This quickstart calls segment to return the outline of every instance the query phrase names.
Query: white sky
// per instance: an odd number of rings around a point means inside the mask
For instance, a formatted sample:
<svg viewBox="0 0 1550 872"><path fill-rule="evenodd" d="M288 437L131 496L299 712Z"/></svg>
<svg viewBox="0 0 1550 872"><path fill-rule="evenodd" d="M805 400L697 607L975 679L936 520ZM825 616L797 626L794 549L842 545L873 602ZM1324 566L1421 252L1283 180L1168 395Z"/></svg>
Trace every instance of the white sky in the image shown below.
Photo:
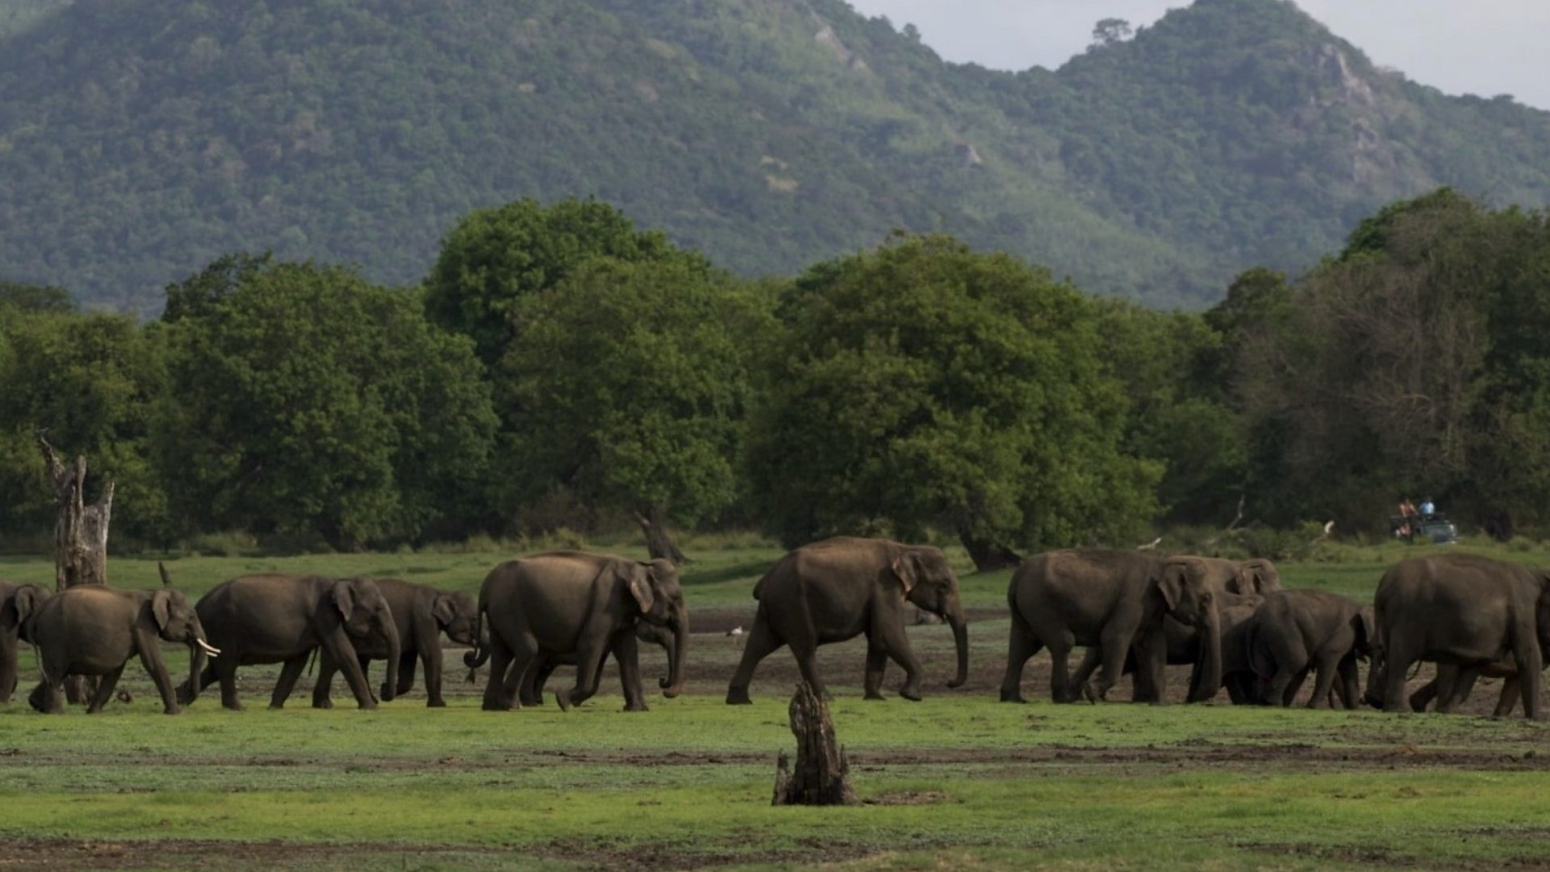
<svg viewBox="0 0 1550 872"><path fill-rule="evenodd" d="M1526 104L1550 110L1550 0L1296 0L1296 4L1335 33L1363 50L1377 64L1398 69L1409 78L1451 94L1470 93L1488 97L1507 92ZM948 61L977 63L995 69L1055 68L1089 44L1094 23L1103 18L1123 18L1135 26L1153 24L1167 9L1190 5L1186 0L849 0L858 11L869 17L886 15L897 29L913 22L927 44Z"/></svg>

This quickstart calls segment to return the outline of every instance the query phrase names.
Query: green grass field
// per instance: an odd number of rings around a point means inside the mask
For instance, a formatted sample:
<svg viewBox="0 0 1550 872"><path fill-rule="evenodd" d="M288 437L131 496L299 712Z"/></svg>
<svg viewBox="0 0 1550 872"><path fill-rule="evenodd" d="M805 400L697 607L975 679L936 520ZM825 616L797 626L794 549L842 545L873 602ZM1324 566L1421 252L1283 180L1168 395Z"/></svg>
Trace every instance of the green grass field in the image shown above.
<svg viewBox="0 0 1550 872"><path fill-rule="evenodd" d="M0 869L233 869L776 868L824 863L836 869L1165 868L1319 869L1353 867L1485 868L1550 866L1550 726L1513 719L1203 706L1052 705L1037 686L1023 707L994 702L1006 648L1005 573L963 577L966 600L985 617L972 623L971 684L954 692L941 685L952 669L951 635L940 625L910 629L929 673L924 703L860 701L862 647L854 642L822 649L821 666L834 691L833 716L864 805L837 810L770 807L776 751L793 747L785 705L797 677L788 653L778 651L760 666L751 707L726 707L721 700L741 643L722 631L752 615L751 584L780 551L760 547L697 553L684 580L699 629L690 651L689 693L672 701L653 696L650 713L626 714L612 674L598 697L566 715L552 704L502 714L478 711L479 685L449 674L449 709L428 710L419 691L370 713L354 710L340 684L333 711L310 710L308 678L285 710L264 709L275 670L251 668L241 674L248 712L225 712L209 693L178 717L164 716L144 672L132 664L121 683L134 697L100 715L37 716L19 699L0 709ZM195 594L232 575L267 570L390 575L473 591L488 568L508 555L447 553L263 558L190 558L167 563L175 583ZM1320 586L1367 599L1383 568L1408 551L1387 547L1340 551L1341 561L1283 565L1287 586ZM115 559L110 572L121 586L158 585L154 560ZM50 582L53 567L42 559L0 559L0 578ZM1504 556L1550 564L1540 549L1517 549ZM1031 683L1047 682L1047 655L1031 665ZM36 672L29 655L24 659L22 697ZM649 677L662 669L654 652L643 664ZM562 669L550 691L571 679Z"/></svg>

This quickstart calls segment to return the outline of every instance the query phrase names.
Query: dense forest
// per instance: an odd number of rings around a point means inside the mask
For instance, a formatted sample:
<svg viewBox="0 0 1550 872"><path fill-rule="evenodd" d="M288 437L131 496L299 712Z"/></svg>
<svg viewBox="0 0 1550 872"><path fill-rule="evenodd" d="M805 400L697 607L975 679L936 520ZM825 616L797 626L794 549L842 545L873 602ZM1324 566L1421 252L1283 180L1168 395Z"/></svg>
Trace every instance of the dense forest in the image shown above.
<svg viewBox="0 0 1550 872"><path fill-rule="evenodd" d="M791 278L746 280L594 200L517 201L462 216L418 287L379 287L350 267L234 252L167 286L158 320L80 311L60 287L0 283L0 535L17 548L46 536L52 518L37 433L116 482L115 527L119 547L169 547L235 531L269 548L390 548L479 535L516 536L640 526L669 550L668 529L760 529L793 544L845 532L960 541L983 568L1028 549L1087 543L1135 545L1162 529L1243 527L1234 547L1279 556L1288 531L1333 520L1343 534L1385 535L1385 517L1401 496L1431 496L1462 521L1504 537L1550 524L1550 448L1550 215L1487 207L1444 187L1368 215L1317 267L1294 279L1265 267L1248 270L1204 313L1164 312L1085 292L1010 254L980 251L948 235L897 233L873 250L819 261Z"/></svg>
<svg viewBox="0 0 1550 872"><path fill-rule="evenodd" d="M953 235L978 251L1005 251L1092 291L1166 307L1205 308L1247 263L1299 274L1380 206L1448 185L1488 205L1550 203L1550 115L1504 99L1452 98L1381 69L1284 0L1200 0L1123 40L1101 41L1059 69L1000 72L940 61L911 28L861 16L840 0L523 0L495 5L470 1L338 0L326 4L173 2L169 0L0 0L0 280L64 287L84 306L153 315L165 286L234 250L273 251L278 261L354 264L360 281L395 286L421 281L462 215L516 200L592 197L741 277L781 276L879 245L893 229Z"/></svg>

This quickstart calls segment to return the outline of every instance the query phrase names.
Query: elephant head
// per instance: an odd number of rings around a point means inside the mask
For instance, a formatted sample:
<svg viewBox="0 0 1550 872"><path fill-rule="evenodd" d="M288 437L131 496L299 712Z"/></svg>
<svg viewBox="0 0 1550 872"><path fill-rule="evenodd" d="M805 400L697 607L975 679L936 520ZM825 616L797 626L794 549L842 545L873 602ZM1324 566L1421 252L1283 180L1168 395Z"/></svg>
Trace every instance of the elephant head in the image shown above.
<svg viewBox="0 0 1550 872"><path fill-rule="evenodd" d="M190 655L190 674L189 689L197 688L199 675L204 669L206 656L218 656L221 651L209 644L193 604L183 592L169 587L165 587L151 594L149 598L150 612L159 636L166 641L188 645ZM197 690L191 690L184 702L192 702L198 695Z"/></svg>
<svg viewBox="0 0 1550 872"><path fill-rule="evenodd" d="M432 606L432 614L438 625L452 641L464 645L475 646L478 640L477 607L472 597L463 592L437 594Z"/></svg>
<svg viewBox="0 0 1550 872"><path fill-rule="evenodd" d="M1222 666L1222 645L1219 615L1215 596L1210 585L1199 570L1198 562L1185 559L1162 561L1155 588L1167 613L1180 622L1196 628L1200 638L1200 661L1196 680L1189 696L1191 702L1209 700L1221 686Z"/></svg>
<svg viewBox="0 0 1550 872"><path fill-rule="evenodd" d="M387 649L387 670L382 701L392 701L398 682L398 667L400 655L400 641L390 607L373 580L366 578L348 578L335 581L331 594L332 606L336 609L347 634L355 638L371 640Z"/></svg>
<svg viewBox="0 0 1550 872"><path fill-rule="evenodd" d="M34 641L30 634L30 621L50 595L48 590L36 584L24 584L15 588L0 608L0 631L16 630L21 640L30 643Z"/></svg>
<svg viewBox="0 0 1550 872"><path fill-rule="evenodd" d="M957 688L966 683L968 670L968 645L966 623L960 600L958 581L945 556L939 549L932 547L903 548L893 560L890 569L902 584L904 598L922 610L938 615L950 626L954 635L957 658L957 670L954 678L948 682L948 687Z"/></svg>
<svg viewBox="0 0 1550 872"><path fill-rule="evenodd" d="M1273 562L1266 559L1253 559L1240 562L1236 580L1227 588L1231 592L1241 594L1254 594L1265 595L1282 589L1278 572Z"/></svg>
<svg viewBox="0 0 1550 872"><path fill-rule="evenodd" d="M688 614L676 567L670 561L658 558L648 563L631 563L622 561L616 569L640 610L642 622L667 628L675 637L669 668L669 675L659 682L664 696L671 698L682 694L684 683L684 668L689 630Z"/></svg>

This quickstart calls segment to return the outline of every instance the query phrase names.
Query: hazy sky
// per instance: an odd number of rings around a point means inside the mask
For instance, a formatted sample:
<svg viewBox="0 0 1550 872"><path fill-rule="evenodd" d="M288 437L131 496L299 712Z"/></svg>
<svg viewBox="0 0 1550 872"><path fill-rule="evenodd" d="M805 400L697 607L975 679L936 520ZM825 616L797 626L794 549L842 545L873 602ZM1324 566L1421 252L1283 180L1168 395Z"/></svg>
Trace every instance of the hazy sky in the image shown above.
<svg viewBox="0 0 1550 872"><path fill-rule="evenodd" d="M1550 0L1295 0L1302 9L1366 53L1377 64L1398 69L1412 79L1451 94L1472 93L1487 97L1507 92L1527 104L1550 110ZM1088 45L1095 21L1110 17L1126 19L1133 25L1153 24L1167 9L1189 5L1188 0L850 0L853 6L869 17L886 15L896 28L915 23L926 43L947 60L1015 70L1036 66L1055 68Z"/></svg>

